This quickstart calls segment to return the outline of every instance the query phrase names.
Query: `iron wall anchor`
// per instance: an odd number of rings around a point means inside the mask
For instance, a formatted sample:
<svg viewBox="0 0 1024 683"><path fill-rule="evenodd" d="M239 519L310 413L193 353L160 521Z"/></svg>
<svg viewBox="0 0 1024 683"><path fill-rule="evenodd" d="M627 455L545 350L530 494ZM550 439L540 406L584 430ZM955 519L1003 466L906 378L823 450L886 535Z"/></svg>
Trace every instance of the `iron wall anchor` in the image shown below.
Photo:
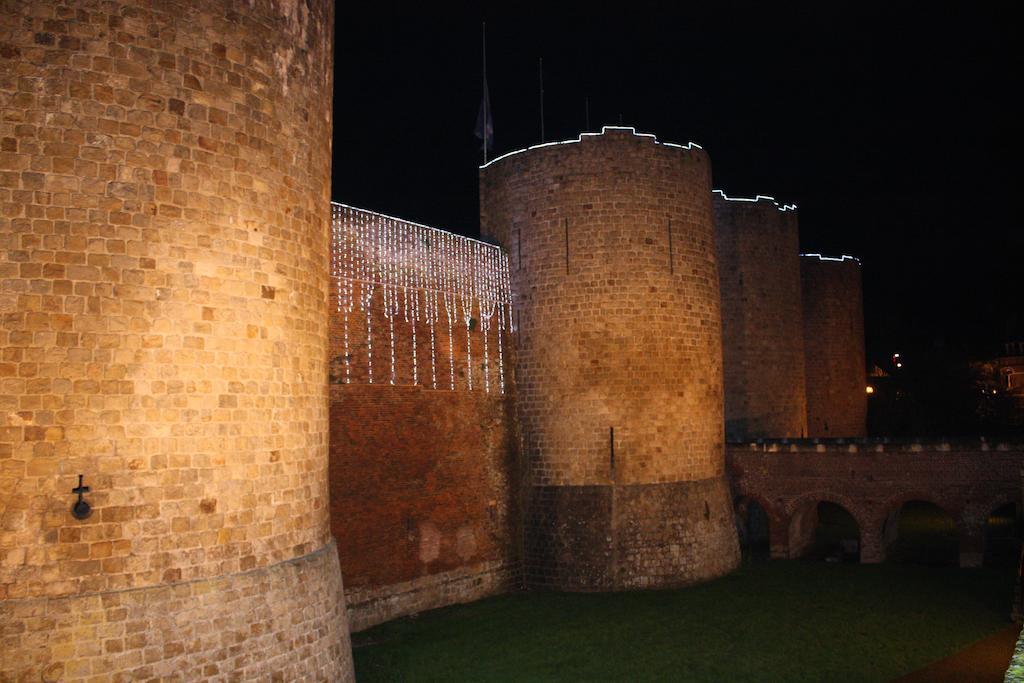
<svg viewBox="0 0 1024 683"><path fill-rule="evenodd" d="M80 474L78 486L72 489L71 493L78 493L78 500L72 505L71 512L76 519L83 520L88 518L91 514L92 510L90 504L84 500L83 495L91 491L91 487L83 485L83 479L84 475Z"/></svg>

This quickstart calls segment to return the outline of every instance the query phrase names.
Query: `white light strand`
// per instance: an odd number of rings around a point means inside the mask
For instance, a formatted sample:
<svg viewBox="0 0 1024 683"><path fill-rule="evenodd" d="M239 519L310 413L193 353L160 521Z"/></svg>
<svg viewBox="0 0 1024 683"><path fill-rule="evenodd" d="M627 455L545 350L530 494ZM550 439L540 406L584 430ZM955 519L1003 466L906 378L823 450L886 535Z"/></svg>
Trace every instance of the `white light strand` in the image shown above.
<svg viewBox="0 0 1024 683"><path fill-rule="evenodd" d="M538 144L522 149L513 151L497 157L479 168L485 168L507 157L520 154L532 150L547 147L570 144L578 144L586 137L594 137L602 135L609 131L623 131L628 132L637 137L652 138L655 144L667 147L679 148L688 150L693 149L703 149L701 145L691 142L684 145L657 141L655 134L645 133L637 133L634 127L618 126L603 126L600 133L583 133L576 139Z"/></svg>
<svg viewBox="0 0 1024 683"><path fill-rule="evenodd" d="M714 189L712 194L716 194L726 201L735 202L746 202L755 203L761 201L766 201L771 202L779 212L794 211L798 208L796 204L780 204L774 197L765 195L757 195L753 198L733 197L727 196L725 192L718 189Z"/></svg>
<svg viewBox="0 0 1024 683"><path fill-rule="evenodd" d="M483 385L488 394L491 386L490 330L496 326L500 390L505 391L503 334L514 330L508 258L497 246L387 216L335 203L332 207L331 246L331 265L336 300L333 314L341 315L346 384L351 382L353 361L348 322L358 300L360 311L366 318L366 382L374 384L373 353L373 322L376 292L380 289L380 312L387 318L390 341L390 384L411 380L414 386L419 384L418 323L430 325L431 387L437 389L436 327L444 307L449 330L449 385L455 390L454 322L461 317L466 329L466 388L473 391L472 327L477 321L483 338ZM408 324L411 338L409 379L404 379L404 363L399 363L399 337L395 331L395 316L400 316ZM474 305L479 319L474 321Z"/></svg>
<svg viewBox="0 0 1024 683"><path fill-rule="evenodd" d="M862 263L859 258L849 255L843 255L836 257L825 256L819 253L801 253L799 256L809 258L816 258L820 261L842 262L847 261L851 261L856 262L858 265Z"/></svg>

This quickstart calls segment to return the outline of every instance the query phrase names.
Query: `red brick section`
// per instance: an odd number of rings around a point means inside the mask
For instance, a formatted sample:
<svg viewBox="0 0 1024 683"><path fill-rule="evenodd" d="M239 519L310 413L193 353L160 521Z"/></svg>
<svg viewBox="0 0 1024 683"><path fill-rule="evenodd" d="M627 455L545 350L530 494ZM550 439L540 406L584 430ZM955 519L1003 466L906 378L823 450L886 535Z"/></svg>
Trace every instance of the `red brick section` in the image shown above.
<svg viewBox="0 0 1024 683"><path fill-rule="evenodd" d="M802 296L807 389L808 437L841 437L862 436L866 434L866 384L861 269L858 262L849 258L843 261L823 260L816 256L802 256L801 261Z"/></svg>
<svg viewBox="0 0 1024 683"><path fill-rule="evenodd" d="M327 495L327 278L334 7L328 0L114 1L98 3L12 0L0 15L0 250L0 510L0 679L196 678L230 672L242 679L343 680L352 677L337 562L331 561ZM82 522L69 514L78 473L84 474L94 512Z"/></svg>
<svg viewBox="0 0 1024 683"><path fill-rule="evenodd" d="M496 238L510 255L512 284L520 316L517 375L519 413L530 466L531 503L528 515L526 567L533 584L580 590L675 585L718 575L738 562L737 544L723 472L722 372L718 282L711 211L710 163L703 150L664 146L626 130L610 130L577 143L549 146L506 156L481 170L481 231Z"/></svg>
<svg viewBox="0 0 1024 683"><path fill-rule="evenodd" d="M990 443L974 440L949 442L889 443L873 440L851 441L838 440L825 443L797 442L768 442L727 445L727 459L735 497L756 500L768 514L771 551L775 557L796 557L804 550L814 531L814 508L820 500L842 505L859 525L862 562L879 562L885 559L885 535L889 533L903 503L913 500L931 502L948 512L957 524L960 537L960 561L962 566L978 566L984 554L984 526L992 511L1007 503L1021 504L1020 470L1024 462L1024 443Z"/></svg>
<svg viewBox="0 0 1024 683"><path fill-rule="evenodd" d="M766 438L802 437L807 435L807 407L804 365L798 223L795 209L782 211L772 200L746 201L728 200L716 193L714 197L715 232L721 288L725 413L726 436L731 440Z"/></svg>
<svg viewBox="0 0 1024 683"><path fill-rule="evenodd" d="M337 537L353 629L359 629L397 616L457 602L463 602L510 589L516 573L520 530L515 491L517 443L514 438L514 407L510 399L464 391L432 390L412 386L366 385L334 385L331 391L331 509L334 533Z"/></svg>

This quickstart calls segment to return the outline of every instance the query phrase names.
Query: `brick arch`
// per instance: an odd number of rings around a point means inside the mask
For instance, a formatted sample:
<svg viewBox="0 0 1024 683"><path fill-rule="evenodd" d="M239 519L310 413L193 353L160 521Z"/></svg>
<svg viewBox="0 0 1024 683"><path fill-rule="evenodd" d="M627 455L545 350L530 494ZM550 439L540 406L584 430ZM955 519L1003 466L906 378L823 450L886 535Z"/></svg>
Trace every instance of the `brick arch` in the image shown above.
<svg viewBox="0 0 1024 683"><path fill-rule="evenodd" d="M951 517L960 534L963 527L962 515L964 506L937 502L936 498L942 498L933 492L926 492L922 490L914 490L891 497L877 509L875 524L881 532L891 516L909 502L918 501L934 505Z"/></svg>
<svg viewBox="0 0 1024 683"><path fill-rule="evenodd" d="M789 516L786 512L783 505L779 503L772 503L765 497L758 493L747 491L733 495L733 510L744 498L758 503L764 510L768 519L769 549L771 558L784 558L788 557Z"/></svg>
<svg viewBox="0 0 1024 683"><path fill-rule="evenodd" d="M764 510L770 521L775 522L784 522L788 517L784 512L780 512L779 507L781 506L771 504L767 499L759 494L751 492L745 492L734 495L733 499L733 510L744 499L748 499L760 505Z"/></svg>
<svg viewBox="0 0 1024 683"><path fill-rule="evenodd" d="M809 503L829 502L844 508L855 520L862 535L870 523L870 512L843 494L838 494L830 490L805 493L792 499L785 505L786 515L789 520Z"/></svg>
<svg viewBox="0 0 1024 683"><path fill-rule="evenodd" d="M1005 496L997 496L989 498L987 503L982 505L980 509L984 509L987 505L988 512L985 516L985 523L987 524L988 517L999 508L1011 504L1015 506L1017 514L1020 515L1022 502L1019 498L1015 498L1003 495Z"/></svg>
<svg viewBox="0 0 1024 683"><path fill-rule="evenodd" d="M967 541L967 527L963 518L963 506L959 504L944 503L936 502L943 497L921 490L911 490L892 497L879 507L878 512L879 516L875 522L876 528L881 536L880 555L883 559L889 548L898 538L898 529L888 529L888 524L903 507L907 503L916 501L933 505L949 517L952 521L961 551Z"/></svg>
<svg viewBox="0 0 1024 683"><path fill-rule="evenodd" d="M865 544L873 550L869 554L873 559L876 547L880 545L880 538L876 539L877 534L873 534L870 528L870 517L862 507L856 504L848 497L830 490L820 490L802 494L792 499L785 505L786 515L787 555L791 558L799 557L810 543L813 529L795 527L798 517L822 502L828 502L840 506L852 516L858 528L858 535L863 562Z"/></svg>

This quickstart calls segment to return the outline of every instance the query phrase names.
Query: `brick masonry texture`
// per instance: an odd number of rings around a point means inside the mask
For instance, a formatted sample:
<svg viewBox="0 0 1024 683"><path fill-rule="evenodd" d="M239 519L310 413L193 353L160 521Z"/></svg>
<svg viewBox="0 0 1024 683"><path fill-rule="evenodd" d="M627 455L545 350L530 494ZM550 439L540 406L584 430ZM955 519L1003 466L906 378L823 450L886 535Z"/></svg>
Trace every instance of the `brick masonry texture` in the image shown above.
<svg viewBox="0 0 1024 683"><path fill-rule="evenodd" d="M31 649L31 672L20 668L27 652L4 647L3 669L34 678L63 663L68 680L87 675L74 662L121 649L141 655L111 659L110 676L146 663L146 645L127 646L128 631L73 624L81 616L20 618L22 604L34 615L87 605L94 619L129 619L135 632L152 635L177 671L197 671L222 639L173 645L167 621L219 625L230 613L233 657L249 657L242 669L253 677L350 678L343 613L323 606L342 597L336 563L314 559L329 543L327 468L327 272L333 44L333 5L318 0L42 2L10 0L0 15L0 201L0 316L0 608L0 632ZM82 472L95 512L84 522L70 516L71 489ZM266 614L293 614L290 632L262 638ZM332 656L298 660L297 642L321 643ZM109 612L133 595L127 616Z"/></svg>
<svg viewBox="0 0 1024 683"><path fill-rule="evenodd" d="M370 304L373 347L374 384L369 384L366 315L357 304L349 315L349 373L344 365L344 317L336 311L336 291L331 294L330 480L332 530L338 541L351 629L359 630L396 617L507 591L519 584L522 530L519 496L520 464L514 398L512 336L499 337L496 325L489 330L487 364L491 379L491 393L485 391L483 328L477 325L468 334L463 320L455 320L451 336L444 312L434 330L434 369L431 365L430 325L395 316L395 385L391 385L391 321L385 318L379 290ZM506 394L500 394L498 343L504 348ZM416 340L417 384L413 384L413 326ZM468 387L472 365L473 391ZM456 389L450 390L453 369Z"/></svg>
<svg viewBox="0 0 1024 683"><path fill-rule="evenodd" d="M842 261L822 260L815 256L803 256L800 260L801 270L806 380L808 437L848 437L865 435L867 406L861 268L857 260L847 259Z"/></svg>
<svg viewBox="0 0 1024 683"><path fill-rule="evenodd" d="M352 627L358 630L398 616L509 590L518 574L519 540L522 536L516 481L519 470L514 425L514 406L510 398L477 391L430 390L423 387L351 384L331 386L331 509L334 534L338 539Z"/></svg>
<svg viewBox="0 0 1024 683"><path fill-rule="evenodd" d="M336 549L333 542L315 552L296 559L229 576L97 594L8 600L2 607L10 614L2 628L1 680L63 681L82 680L131 680L333 681L346 679L350 647L345 619Z"/></svg>
<svg viewBox="0 0 1024 683"><path fill-rule="evenodd" d="M802 437L807 435L807 406L805 382L798 223L796 210L781 211L771 200L749 201L730 201L716 194L713 201L716 239L721 287L725 414L726 437L730 440L781 437Z"/></svg>
<svg viewBox="0 0 1024 683"><path fill-rule="evenodd" d="M481 232L495 238L508 251L519 324L516 377L520 422L532 487L527 533L551 540L543 553L531 542L524 562L530 582L588 591L603 581L600 567L575 574L557 567L573 565L579 533L601 541L599 529L612 526L635 529L632 545L638 555L614 554L610 571L615 587L674 584L711 575L706 567L692 566L689 557L727 571L739 559L732 521L713 516L727 542L697 522L705 517L680 504L671 524L653 523L668 510L623 506L623 513L641 515L630 519L611 506L619 495L610 488L719 480L724 487L721 340L718 281L711 210L710 164L703 150L663 146L628 129L606 129L602 135L583 137L579 143L548 146L507 156L480 170ZM676 555L663 549L678 544L687 551ZM552 487L572 487L579 490L551 492Z"/></svg>
<svg viewBox="0 0 1024 683"><path fill-rule="evenodd" d="M890 531L902 504L909 501L930 501L946 511L956 523L960 539L960 565L979 566L983 556L985 522L993 511L1007 503L1021 504L1020 472L1024 461L1024 443L991 443L973 440L892 443L869 439L820 442L768 442L727 445L727 457L730 476L736 497L756 500L768 514L771 551L774 557L797 557L813 538L816 503L826 500L843 506L854 518L859 526L862 562L879 562L885 559L885 534Z"/></svg>
<svg viewBox="0 0 1024 683"><path fill-rule="evenodd" d="M731 497L724 477L693 482L604 486L549 486L533 488L527 521L526 554L531 585L540 588L567 588L583 591L603 591L680 586L719 576L734 569L738 560Z"/></svg>

